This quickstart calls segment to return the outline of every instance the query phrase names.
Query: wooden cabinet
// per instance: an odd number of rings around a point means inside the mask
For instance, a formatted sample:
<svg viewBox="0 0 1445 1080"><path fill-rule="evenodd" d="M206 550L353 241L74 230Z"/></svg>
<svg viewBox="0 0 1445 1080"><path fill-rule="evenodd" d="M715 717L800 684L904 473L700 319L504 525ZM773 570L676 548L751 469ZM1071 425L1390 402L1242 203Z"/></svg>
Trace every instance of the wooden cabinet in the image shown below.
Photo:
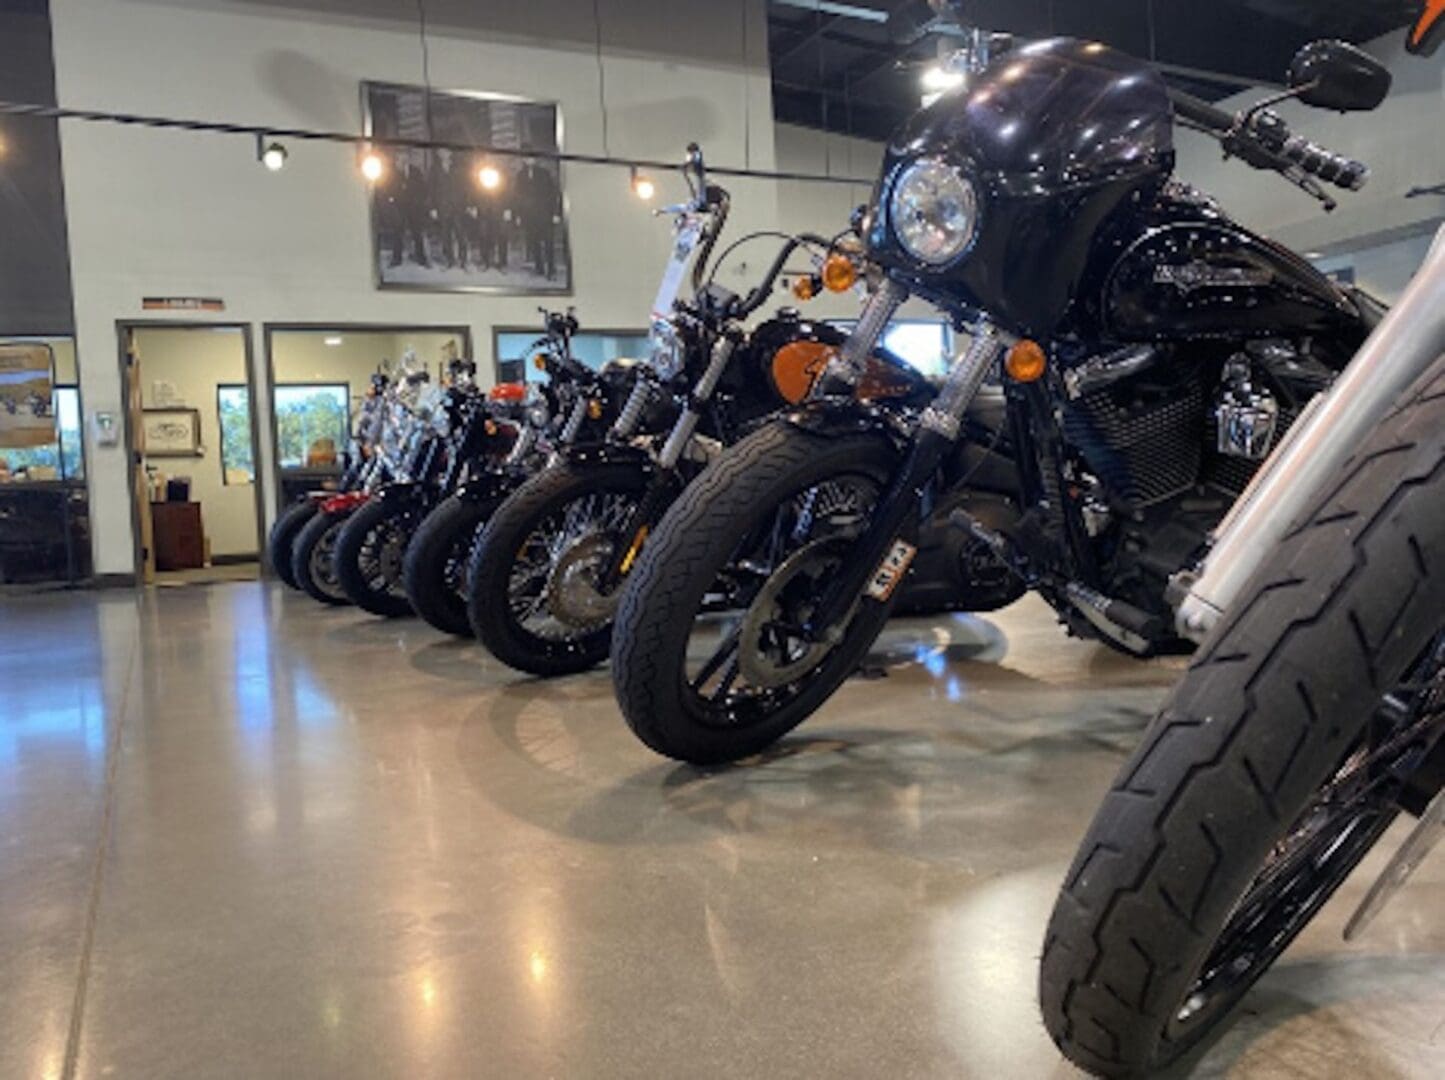
<svg viewBox="0 0 1445 1080"><path fill-rule="evenodd" d="M162 571L202 568L205 558L205 544L200 502L151 502L156 569Z"/></svg>

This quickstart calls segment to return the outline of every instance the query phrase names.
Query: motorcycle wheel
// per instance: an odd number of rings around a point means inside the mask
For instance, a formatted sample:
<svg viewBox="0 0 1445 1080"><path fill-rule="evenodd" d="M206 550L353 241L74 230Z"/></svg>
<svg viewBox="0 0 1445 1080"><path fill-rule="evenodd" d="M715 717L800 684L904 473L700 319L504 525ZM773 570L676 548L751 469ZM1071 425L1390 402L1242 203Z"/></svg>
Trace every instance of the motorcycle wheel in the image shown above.
<svg viewBox="0 0 1445 1080"><path fill-rule="evenodd" d="M300 588L292 570L292 552L295 539L304 526L319 510L318 504L312 499L308 498L284 508L274 522L267 539L267 560L274 573L287 586L294 589Z"/></svg>
<svg viewBox="0 0 1445 1080"><path fill-rule="evenodd" d="M333 557L337 538L350 513L327 513L318 511L303 527L297 535L292 548L292 573L299 589L319 602L327 605L340 606L351 603L335 578Z"/></svg>
<svg viewBox="0 0 1445 1080"><path fill-rule="evenodd" d="M349 600L364 611L385 618L397 618L414 614L401 583L403 557L417 522L418 510L406 502L375 499L356 509L337 536L333 564L337 582Z"/></svg>
<svg viewBox="0 0 1445 1080"><path fill-rule="evenodd" d="M625 592L611 655L617 697L628 726L650 748L670 758L701 765L729 762L757 753L790 731L824 703L856 667L889 618L891 604L869 604L853 617L837 645L808 645L786 631L806 618L809 606L846 553L849 537L859 533L898 462L892 445L869 434L827 438L778 421L750 435L712 462L667 513L644 549ZM734 624L716 627L716 648L701 611L730 575L754 575L733 594ZM800 500L829 525L822 536L794 542L792 526ZM708 658L693 663L700 642Z"/></svg>
<svg viewBox="0 0 1445 1080"><path fill-rule="evenodd" d="M467 614L466 588L468 563L482 529L498 501L481 501L450 496L424 519L407 548L403 562L403 584L412 609L433 627L453 635L471 637L472 629Z"/></svg>
<svg viewBox="0 0 1445 1080"><path fill-rule="evenodd" d="M1357 866L1398 812L1390 765L1402 763L1401 738L1439 738L1445 717L1442 623L1445 597L1445 368L1444 356L1346 467L1339 479L1258 573L1235 608L1210 637L1105 798L1072 865L1052 915L1041 964L1040 997L1046 1027L1067 1058L1098 1075L1133 1075L1157 1069L1183 1056L1221 1022Z"/></svg>
<svg viewBox="0 0 1445 1080"><path fill-rule="evenodd" d="M618 534L647 488L647 476L635 465L614 463L585 466L564 463L544 469L502 502L490 518L475 549L469 571L468 616L475 635L503 663L533 675L551 677L587 671L607 658L620 587L602 595L595 585L595 567L612 556L616 545L631 542Z"/></svg>

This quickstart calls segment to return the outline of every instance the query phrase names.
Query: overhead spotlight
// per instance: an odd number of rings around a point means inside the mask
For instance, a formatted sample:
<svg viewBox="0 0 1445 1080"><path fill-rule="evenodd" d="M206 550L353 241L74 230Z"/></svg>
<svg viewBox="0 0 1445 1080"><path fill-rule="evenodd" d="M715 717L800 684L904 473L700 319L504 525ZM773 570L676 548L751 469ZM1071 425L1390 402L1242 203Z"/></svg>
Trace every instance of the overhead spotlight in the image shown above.
<svg viewBox="0 0 1445 1080"><path fill-rule="evenodd" d="M920 84L923 91L922 103L925 108L934 102L945 93L964 85L966 77L963 72L950 69L940 64L935 64L925 68L920 77Z"/></svg>
<svg viewBox="0 0 1445 1080"><path fill-rule="evenodd" d="M288 153L284 145L277 141L265 142L262 136L258 134L256 138L258 159L268 171L277 172L284 168L287 161Z"/></svg>
<svg viewBox="0 0 1445 1080"><path fill-rule="evenodd" d="M368 182L373 183L379 182L385 172L385 164L383 158L375 150L367 150L363 155L360 162L360 170L363 176Z"/></svg>
<svg viewBox="0 0 1445 1080"><path fill-rule="evenodd" d="M330 347L340 347L345 342L342 336L328 336L323 339L324 345Z"/></svg>
<svg viewBox="0 0 1445 1080"><path fill-rule="evenodd" d="M638 171L637 166L631 166L631 187L634 194L643 201L649 201L653 199L656 193L656 188L654 182L644 174Z"/></svg>
<svg viewBox="0 0 1445 1080"><path fill-rule="evenodd" d="M479 169L477 175L478 182L483 189L490 191L496 190L500 186L502 178L499 170L491 164L484 164Z"/></svg>

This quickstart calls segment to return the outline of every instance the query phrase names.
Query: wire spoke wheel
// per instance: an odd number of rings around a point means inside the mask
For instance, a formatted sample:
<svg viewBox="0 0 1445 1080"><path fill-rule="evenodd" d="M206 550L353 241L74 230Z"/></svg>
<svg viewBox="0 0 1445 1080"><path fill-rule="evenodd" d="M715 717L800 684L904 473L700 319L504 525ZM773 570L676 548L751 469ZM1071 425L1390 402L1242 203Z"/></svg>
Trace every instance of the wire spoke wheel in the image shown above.
<svg viewBox="0 0 1445 1080"><path fill-rule="evenodd" d="M563 641L588 634L609 623L615 614L620 586L604 590L598 583L622 539L619 535L636 503L628 493L597 492L584 495L553 510L522 541L509 576L507 603L518 625L527 632L548 641Z"/></svg>

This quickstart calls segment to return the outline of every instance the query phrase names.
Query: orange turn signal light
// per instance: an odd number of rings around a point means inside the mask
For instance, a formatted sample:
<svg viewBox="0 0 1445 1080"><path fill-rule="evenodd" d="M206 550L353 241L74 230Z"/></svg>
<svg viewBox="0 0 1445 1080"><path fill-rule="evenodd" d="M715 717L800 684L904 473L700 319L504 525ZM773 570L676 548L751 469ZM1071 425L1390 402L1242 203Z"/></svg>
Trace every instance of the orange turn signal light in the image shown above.
<svg viewBox="0 0 1445 1080"><path fill-rule="evenodd" d="M795 279L792 286L793 295L800 301L809 301L817 295L819 280L810 275L804 275Z"/></svg>
<svg viewBox="0 0 1445 1080"><path fill-rule="evenodd" d="M538 352L533 358L533 365L536 370L543 371L546 369L547 359L546 354Z"/></svg>
<svg viewBox="0 0 1445 1080"><path fill-rule="evenodd" d="M600 419L603 413L603 403L598 399L588 399L587 406L587 413L590 419L595 420Z"/></svg>
<svg viewBox="0 0 1445 1080"><path fill-rule="evenodd" d="M857 283L858 277L857 267L848 256L835 252L827 258L822 269L822 280L828 290L834 292L844 292L850 289Z"/></svg>
<svg viewBox="0 0 1445 1080"><path fill-rule="evenodd" d="M1005 372L1016 381L1026 383L1036 381L1042 377L1047 367L1047 359L1043 348L1035 341L1023 338L1010 349L1005 361Z"/></svg>

